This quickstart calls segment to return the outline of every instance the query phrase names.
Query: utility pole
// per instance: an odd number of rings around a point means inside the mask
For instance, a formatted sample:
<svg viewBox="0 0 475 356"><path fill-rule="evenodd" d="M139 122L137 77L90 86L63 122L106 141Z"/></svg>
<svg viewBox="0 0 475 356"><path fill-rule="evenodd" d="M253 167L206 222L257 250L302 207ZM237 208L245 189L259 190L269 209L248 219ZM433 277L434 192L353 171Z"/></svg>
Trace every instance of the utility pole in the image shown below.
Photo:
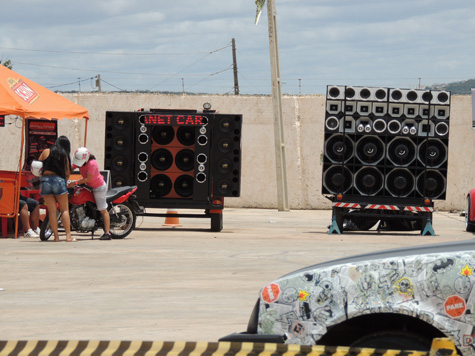
<svg viewBox="0 0 475 356"><path fill-rule="evenodd" d="M101 93L102 93L101 82L101 75L99 74L97 75L96 84L97 89L98 87L98 92Z"/></svg>
<svg viewBox="0 0 475 356"><path fill-rule="evenodd" d="M274 119L275 150L276 156L277 190L278 202L278 211L290 211L289 206L287 184L286 165L285 148L284 131L282 111L282 103L281 82L279 64L276 15L274 0L267 0L269 42L271 66L272 92Z"/></svg>
<svg viewBox="0 0 475 356"><path fill-rule="evenodd" d="M233 62L234 82L234 93L235 95L239 95L238 73L237 67L236 52L235 38L232 38L232 50Z"/></svg>

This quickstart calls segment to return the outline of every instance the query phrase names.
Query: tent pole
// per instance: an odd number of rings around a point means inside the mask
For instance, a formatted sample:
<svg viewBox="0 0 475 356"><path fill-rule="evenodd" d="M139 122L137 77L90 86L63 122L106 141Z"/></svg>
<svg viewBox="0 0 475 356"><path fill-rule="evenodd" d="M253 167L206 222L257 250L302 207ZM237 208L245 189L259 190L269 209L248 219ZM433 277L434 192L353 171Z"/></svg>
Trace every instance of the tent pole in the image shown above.
<svg viewBox="0 0 475 356"><path fill-rule="evenodd" d="M21 136L21 143L20 154L19 169L17 181L17 194L16 199L14 203L14 211L17 211L19 206L20 191L21 185L22 168L22 164L24 140L24 127L26 119L24 118L23 117L21 131L22 131ZM19 216L18 211L15 215L15 240L18 236L18 218Z"/></svg>
<svg viewBox="0 0 475 356"><path fill-rule="evenodd" d="M85 128L84 139L84 145L82 146L87 147L86 144L87 134L87 130L88 122L89 118L86 118Z"/></svg>

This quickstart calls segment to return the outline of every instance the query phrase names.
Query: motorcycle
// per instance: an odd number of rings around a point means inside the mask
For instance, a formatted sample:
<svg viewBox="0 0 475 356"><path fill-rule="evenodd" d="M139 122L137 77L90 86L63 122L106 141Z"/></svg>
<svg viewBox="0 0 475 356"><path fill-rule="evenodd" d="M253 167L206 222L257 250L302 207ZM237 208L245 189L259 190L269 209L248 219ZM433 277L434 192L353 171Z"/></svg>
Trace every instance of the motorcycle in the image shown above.
<svg viewBox="0 0 475 356"><path fill-rule="evenodd" d="M110 231L112 239L122 239L129 235L135 227L136 219L135 211L139 207L132 194L137 190L136 186L115 187L106 193L106 199L108 206L108 210L110 217ZM91 189L85 186L77 186L67 190L70 191L69 198L69 211L71 226L71 231L76 231L82 233L91 232L93 240L95 231L103 227L103 221L101 213L97 209ZM49 222L49 215L47 214L40 227L40 240L45 241L54 235ZM58 226L60 226L61 220L60 212L58 210Z"/></svg>

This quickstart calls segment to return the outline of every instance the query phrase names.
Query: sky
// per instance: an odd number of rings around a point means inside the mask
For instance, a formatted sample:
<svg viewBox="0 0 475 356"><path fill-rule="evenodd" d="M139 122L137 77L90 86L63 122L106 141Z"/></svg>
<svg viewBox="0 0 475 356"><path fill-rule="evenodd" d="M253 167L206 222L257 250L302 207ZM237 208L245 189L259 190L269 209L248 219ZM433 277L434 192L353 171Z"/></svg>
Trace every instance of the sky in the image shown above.
<svg viewBox="0 0 475 356"><path fill-rule="evenodd" d="M102 91L156 91L225 94L234 94L234 78L231 40L235 38L239 94L268 94L272 93L271 80L267 10L265 5L258 26L254 25L256 6L254 0L171 0L85 0L75 1L53 0L1 0L2 19L0 23L0 61L11 60L15 71L54 91L98 92L95 79L100 74ZM475 2L471 0L275 0L282 93L294 95L325 94L327 85L358 85L397 88L414 88L475 78Z"/></svg>

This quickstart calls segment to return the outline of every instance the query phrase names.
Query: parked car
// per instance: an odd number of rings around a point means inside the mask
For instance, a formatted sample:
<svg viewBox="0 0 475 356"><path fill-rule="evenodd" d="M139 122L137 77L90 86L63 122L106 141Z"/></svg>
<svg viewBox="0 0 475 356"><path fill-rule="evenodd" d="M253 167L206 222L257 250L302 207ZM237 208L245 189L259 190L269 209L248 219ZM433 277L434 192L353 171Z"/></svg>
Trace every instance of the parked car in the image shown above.
<svg viewBox="0 0 475 356"><path fill-rule="evenodd" d="M475 241L468 240L456 242L397 249L355 256L318 264L293 272L265 285L260 292L246 331L225 336L220 341L278 342L293 344L307 344L429 351L432 340L437 337L450 337L464 356L475 355L474 331L475 323L475 275Z"/></svg>
<svg viewBox="0 0 475 356"><path fill-rule="evenodd" d="M466 231L471 232L475 232L475 189L474 187L467 195L467 209L465 213L465 215Z"/></svg>

